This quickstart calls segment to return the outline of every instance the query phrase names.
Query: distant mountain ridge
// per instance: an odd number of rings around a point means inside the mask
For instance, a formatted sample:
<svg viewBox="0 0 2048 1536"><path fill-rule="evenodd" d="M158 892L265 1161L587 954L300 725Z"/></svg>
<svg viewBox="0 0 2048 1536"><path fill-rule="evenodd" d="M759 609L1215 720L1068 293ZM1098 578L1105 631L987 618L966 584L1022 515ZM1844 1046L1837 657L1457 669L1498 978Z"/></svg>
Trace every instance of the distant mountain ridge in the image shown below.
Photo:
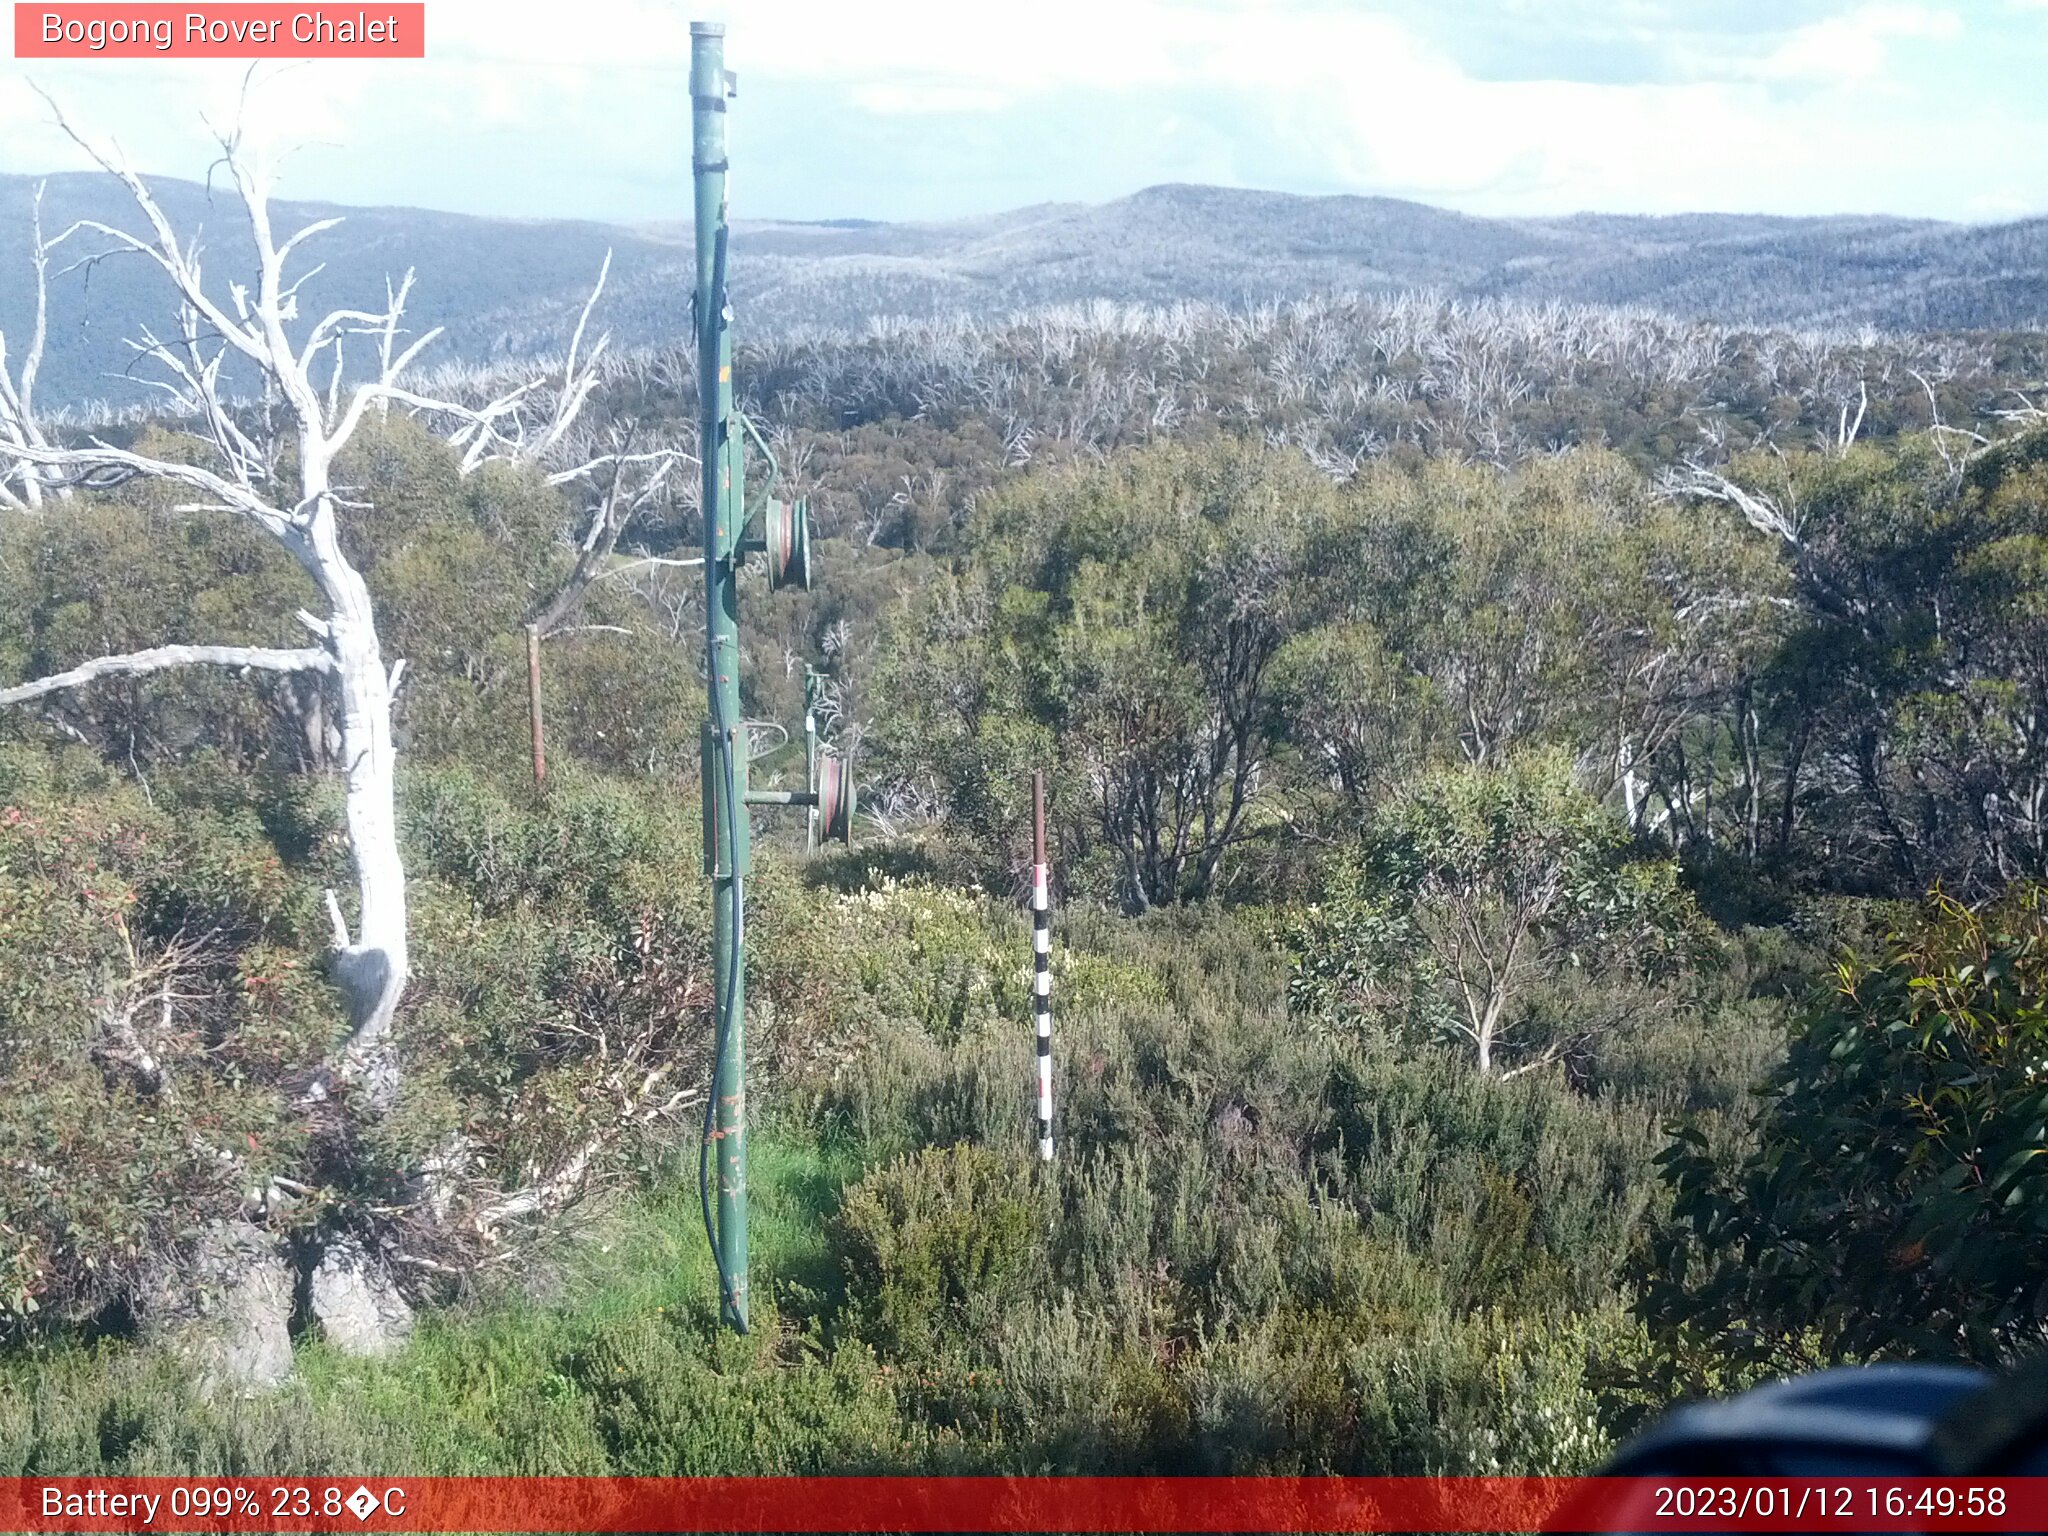
<svg viewBox="0 0 2048 1536"><path fill-rule="evenodd" d="M1321 292L1430 289L1459 297L1636 305L1721 323L1907 329L2033 328L2048 316L2048 217L1984 226L1877 216L1795 218L1713 214L1494 219L1378 196L1322 196L1166 184L1103 205L1050 204L940 223L739 221L733 236L735 303L754 336L811 328L858 328L874 316L997 315L1043 304L1092 300L1253 302ZM387 277L417 268L412 323L446 327L435 360L486 363L558 349L609 247L614 267L599 321L623 347L674 342L686 333L691 260L688 225L485 218L419 209L280 202L274 216L282 228L340 214L346 222L302 250L327 268L305 288L306 307L379 304ZM50 340L40 393L45 405L142 398L122 338L169 315L162 278L138 258L124 256L69 273L52 284ZM151 183L180 232L202 231L211 272L241 276L248 261L238 202L221 188L161 178ZM0 322L14 358L25 344L30 309L29 209L36 178L0 175ZM83 217L134 227L125 192L107 177L69 173L48 178L43 224L51 233ZM70 259L96 247L80 236Z"/></svg>

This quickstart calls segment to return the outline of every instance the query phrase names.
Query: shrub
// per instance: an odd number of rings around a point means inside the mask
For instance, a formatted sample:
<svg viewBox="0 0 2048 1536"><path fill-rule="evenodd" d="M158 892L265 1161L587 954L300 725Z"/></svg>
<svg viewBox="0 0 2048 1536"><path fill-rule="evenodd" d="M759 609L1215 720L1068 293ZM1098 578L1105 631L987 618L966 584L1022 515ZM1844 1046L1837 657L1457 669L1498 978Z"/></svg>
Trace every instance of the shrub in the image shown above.
<svg viewBox="0 0 2048 1536"><path fill-rule="evenodd" d="M1599 1317L1537 1327L1502 1312L1438 1314L1402 1330L1355 1334L1329 1325L1289 1333L1275 1323L1211 1345L1191 1372L1194 1423L1189 1470L1219 1475L1329 1473L1356 1475L1551 1475L1587 1472L1609 1449L1588 1379L1588 1356L1614 1325Z"/></svg>
<svg viewBox="0 0 2048 1536"><path fill-rule="evenodd" d="M772 1309L756 1307L754 1336L744 1341L722 1336L717 1320L688 1311L619 1318L568 1352L559 1365L564 1387L585 1401L609 1471L634 1476L797 1475L877 1470L901 1461L907 1429L895 1410L894 1392L863 1349L839 1349L804 1369L782 1366L773 1354L783 1339Z"/></svg>
<svg viewBox="0 0 2048 1536"><path fill-rule="evenodd" d="M1670 859L1643 857L1599 803L1574 785L1568 761L1546 754L1496 768L1466 767L1425 774L1382 807L1359 856L1331 873L1327 901L1308 906L1282 934L1297 963L1291 994L1304 1013L1381 1023L1416 1038L1451 1040L1472 1048L1479 1073L1506 1074L1574 1053L1659 1005L1652 983L1668 983L1688 961L1693 914Z"/></svg>
<svg viewBox="0 0 2048 1536"><path fill-rule="evenodd" d="M1043 1268L1049 1211L1026 1162L964 1143L917 1153L875 1170L847 1191L831 1236L844 1276L849 1314L858 1335L893 1355L911 1361L933 1359L945 1334L977 1331L1028 1289Z"/></svg>
<svg viewBox="0 0 2048 1536"><path fill-rule="evenodd" d="M1845 957L1833 987L1798 1022L1785 1063L1770 1078L1756 1146L1732 1165L1717 1157L1703 1128L1680 1122L1660 1164L1673 1197L1672 1221L1643 1258L1641 1311L1660 1347L1660 1367L1675 1381L1701 1371L1700 1356L1776 1365L1916 1352L1999 1360L2048 1338L2048 1012L2048 892L2023 886L1998 902L1974 909L1940 895L1873 960Z"/></svg>
<svg viewBox="0 0 2048 1536"><path fill-rule="evenodd" d="M75 804L53 804L34 794L0 808L0 1254L0 1333L81 1320L115 1303L206 1220L299 1162L305 1132L287 1112L288 1095L324 1050L336 1010L315 970L304 963L295 926L308 894L249 826L196 811L174 818L130 790L108 790Z"/></svg>

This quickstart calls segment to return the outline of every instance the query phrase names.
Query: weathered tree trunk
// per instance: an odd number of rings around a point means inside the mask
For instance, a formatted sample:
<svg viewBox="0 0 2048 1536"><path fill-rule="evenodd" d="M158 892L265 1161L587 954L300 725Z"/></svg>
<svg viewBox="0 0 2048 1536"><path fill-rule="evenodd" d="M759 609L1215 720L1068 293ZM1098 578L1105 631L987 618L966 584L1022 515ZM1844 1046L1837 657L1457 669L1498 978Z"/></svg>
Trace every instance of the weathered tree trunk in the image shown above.
<svg viewBox="0 0 2048 1536"><path fill-rule="evenodd" d="M1745 856L1754 864L1761 855L1762 803L1764 794L1760 721L1755 707L1752 684L1745 679L1738 696L1739 720L1744 763L1744 824Z"/></svg>
<svg viewBox="0 0 2048 1536"><path fill-rule="evenodd" d="M340 1066L343 1077L360 1081L372 1108L387 1107L398 1090L399 1070L388 1033L408 976L407 901L396 814L396 754L392 718L394 674L385 668L367 584L339 548L331 507L326 500L326 463L311 455L305 467L305 495L321 499L300 557L329 600L326 641L334 660L341 707L342 762L346 786L346 816L358 887L358 918L353 943L337 915L336 979L347 999L351 1031Z"/></svg>
<svg viewBox="0 0 2048 1536"><path fill-rule="evenodd" d="M408 973L407 908L404 872L397 840L395 762L391 714L392 697L377 638L365 615L363 624L336 621L334 645L343 713L342 739L347 789L346 814L358 881L359 917L353 949L360 955L380 957L373 983L351 984L352 1051L372 1050L381 1044Z"/></svg>
<svg viewBox="0 0 2048 1536"><path fill-rule="evenodd" d="M1812 728L1802 721L1793 731L1785 759L1776 842L1780 854L1788 852L1797 823L1799 779Z"/></svg>
<svg viewBox="0 0 2048 1536"><path fill-rule="evenodd" d="M1639 781L1635 772L1635 759L1632 739L1625 730L1619 738L1617 760L1624 797L1626 824L1632 835L1641 832L1641 801Z"/></svg>
<svg viewBox="0 0 2048 1536"><path fill-rule="evenodd" d="M309 1280L310 1308L328 1342L345 1354L376 1359L396 1352L411 1338L415 1314L394 1283L389 1268L357 1239L343 1236L326 1244Z"/></svg>
<svg viewBox="0 0 2048 1536"><path fill-rule="evenodd" d="M1859 785L1882 830L1897 873L1905 889L1917 889L1920 885L1912 843L1893 813L1883 780L1879 734L1875 726L1866 726L1859 734L1857 741L1857 760Z"/></svg>
<svg viewBox="0 0 2048 1536"><path fill-rule="evenodd" d="M178 394L197 403L211 454L162 459L95 439L53 447L35 428L30 399L42 343L41 280L47 248L37 228L38 329L17 388L0 364L0 502L34 503L44 490L144 478L177 486L199 505L236 514L285 547L309 574L324 598L324 613L300 613L318 648L170 645L90 661L74 669L0 692L0 704L23 702L107 676L137 676L194 664L258 668L318 681L302 707L309 759L321 768L338 752L358 898L353 940L339 899L327 893L335 947L334 978L347 1004L347 1035L317 1083L350 1085L349 1116L389 1108L401 1083L391 1026L409 975L407 892L398 840L393 700L404 661L385 665L368 587L340 544L331 467L366 414L395 402L457 424L450 440L463 444L462 473L498 456L538 460L556 449L594 385L602 340L578 363L579 344L597 294L585 305L545 430L531 437L520 405L538 379L482 407L417 395L400 378L438 329L395 347L412 274L395 289L383 315L342 309L310 322L297 345L287 334L306 275L287 282L285 261L302 242L340 221L319 219L281 243L273 235L265 176L242 151L239 133L221 138L224 162L244 202L256 258L256 282L234 285L226 308L206 291L195 245L180 241L150 190L122 159L80 137L58 111L58 126L129 191L152 231L145 238L90 218L73 226L154 262L178 293L183 346L152 344L137 349L169 370ZM276 1381L289 1371L290 1280L278 1238L244 1214L213 1224L185 1259L167 1265L140 1302L152 1323L193 1343L203 1369L221 1380ZM327 1234L320 1245L317 1288L343 1347L386 1348L404 1329L403 1306L369 1234ZM219 362L229 351L257 371L282 412L265 411L259 443L221 389ZM616 473L577 572L586 586L616 543L622 501ZM343 339L382 331L378 377L342 394ZM273 426L295 434L299 485L280 483ZM675 455L619 453L561 473L556 483L589 473L600 463L672 463ZM127 1052L146 1084L161 1077L149 1053ZM329 380L324 391L312 383L316 365Z"/></svg>
<svg viewBox="0 0 2048 1536"><path fill-rule="evenodd" d="M294 1282L278 1240L239 1216L213 1223L200 1233L190 1257L162 1269L144 1283L133 1302L143 1335L167 1348L192 1368L196 1386L203 1396L223 1390L242 1392L273 1388L290 1376L293 1358L288 1328L292 1309Z"/></svg>

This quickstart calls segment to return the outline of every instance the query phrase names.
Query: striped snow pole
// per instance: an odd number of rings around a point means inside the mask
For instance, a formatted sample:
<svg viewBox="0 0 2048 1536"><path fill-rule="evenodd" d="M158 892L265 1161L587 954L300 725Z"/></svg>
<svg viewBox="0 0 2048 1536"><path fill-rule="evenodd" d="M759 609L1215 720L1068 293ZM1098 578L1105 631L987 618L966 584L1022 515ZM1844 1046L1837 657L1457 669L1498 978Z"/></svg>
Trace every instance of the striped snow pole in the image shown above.
<svg viewBox="0 0 2048 1536"><path fill-rule="evenodd" d="M1033 915L1034 977L1033 1000L1036 1032L1037 1110L1040 1160L1050 1162L1053 1156L1051 1028L1051 959L1049 869L1047 859L1043 772L1033 772L1033 853L1031 903Z"/></svg>

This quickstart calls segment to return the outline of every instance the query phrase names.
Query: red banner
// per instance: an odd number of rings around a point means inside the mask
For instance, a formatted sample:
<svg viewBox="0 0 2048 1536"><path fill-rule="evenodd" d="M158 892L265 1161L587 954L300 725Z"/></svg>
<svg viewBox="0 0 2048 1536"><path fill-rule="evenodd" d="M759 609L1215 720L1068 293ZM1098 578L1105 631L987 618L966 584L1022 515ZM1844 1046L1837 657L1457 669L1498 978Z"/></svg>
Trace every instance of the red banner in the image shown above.
<svg viewBox="0 0 2048 1536"><path fill-rule="evenodd" d="M14 5L14 49L17 58L423 58L425 46L424 0L376 0L366 6L253 3L202 3L189 6L157 3L20 3Z"/></svg>
<svg viewBox="0 0 2048 1536"><path fill-rule="evenodd" d="M321 1478L0 1478L0 1530L33 1532L989 1532L1966 1531L2048 1531L2048 1478L1969 1479L1117 1478L416 1478L352 1476Z"/></svg>

